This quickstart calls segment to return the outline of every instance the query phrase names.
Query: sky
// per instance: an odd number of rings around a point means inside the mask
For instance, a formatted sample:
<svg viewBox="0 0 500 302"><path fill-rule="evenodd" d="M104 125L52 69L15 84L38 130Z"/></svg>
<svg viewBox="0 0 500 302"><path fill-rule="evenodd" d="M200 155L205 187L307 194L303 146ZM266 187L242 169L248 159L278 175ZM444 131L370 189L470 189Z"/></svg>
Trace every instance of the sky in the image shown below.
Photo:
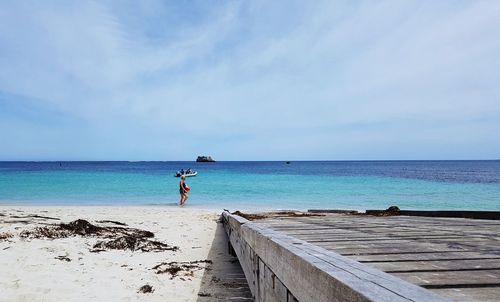
<svg viewBox="0 0 500 302"><path fill-rule="evenodd" d="M338 160L431 159L500 159L500 1L419 0L415 1L278 1L132 1L26 1L6 0L0 2L0 160L194 160L197 155L210 155L217 160Z"/></svg>

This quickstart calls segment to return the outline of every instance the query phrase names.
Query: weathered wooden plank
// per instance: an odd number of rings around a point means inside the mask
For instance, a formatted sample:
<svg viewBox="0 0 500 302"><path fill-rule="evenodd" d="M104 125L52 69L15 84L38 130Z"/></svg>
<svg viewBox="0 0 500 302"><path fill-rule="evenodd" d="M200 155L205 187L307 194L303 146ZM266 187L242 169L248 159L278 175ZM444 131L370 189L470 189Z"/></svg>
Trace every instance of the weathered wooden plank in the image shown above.
<svg viewBox="0 0 500 302"><path fill-rule="evenodd" d="M404 262L392 262L370 263L368 265L386 272L411 271L453 270L483 269L492 269L490 268L500 269L500 259L477 259L475 260L447 261L434 261Z"/></svg>
<svg viewBox="0 0 500 302"><path fill-rule="evenodd" d="M312 231L319 230L334 231L335 229L331 227L322 227L301 225L299 226L286 226L278 225L274 226L264 225L267 227L272 227L272 229L282 231L289 231L287 230L294 231Z"/></svg>
<svg viewBox="0 0 500 302"><path fill-rule="evenodd" d="M475 302L479 301L484 302L498 302L499 296L500 287L495 287L487 288L482 287L478 288L459 288L437 289L430 290L442 296L450 297L453 301L462 302Z"/></svg>
<svg viewBox="0 0 500 302"><path fill-rule="evenodd" d="M489 238L493 240L500 240L500 236L497 230L482 230L478 229L474 230L469 230L448 228L436 229L429 228L421 229L422 228L414 229L406 229L395 227L380 227L374 226L368 229L367 228L351 227L341 227L337 226L337 228L329 227L311 227L305 226L290 228L286 228L279 226L268 226L275 230L284 232L295 235L296 234L336 234L340 235L357 234L362 234L366 236L374 235L395 236L399 237L415 235L415 237L421 235L430 234L434 236L440 236L447 235L460 237L460 236L484 238Z"/></svg>
<svg viewBox="0 0 500 302"><path fill-rule="evenodd" d="M456 260L479 259L500 259L500 255L498 255L493 252L486 252L464 251L458 251L460 252L440 253L430 254L426 253L420 254L397 254L375 255L356 255L350 256L351 258L361 262L388 262L417 261L426 261L449 260Z"/></svg>
<svg viewBox="0 0 500 302"><path fill-rule="evenodd" d="M389 233L383 232L373 232L369 233L367 232L348 230L350 231L340 230L334 230L330 229L326 231L323 230L319 231L314 230L296 231L281 231L289 235L294 236L303 236L305 235L313 237L320 237L326 235L333 237L345 238L349 238L361 236L367 238L384 236L382 237L392 237L392 236L400 238L408 237L427 236L453 236L460 237L461 235L454 232L449 232L439 231L431 233L428 231L417 231L413 230L403 231L393 230ZM477 237L486 238L491 237L480 234L476 234Z"/></svg>
<svg viewBox="0 0 500 302"><path fill-rule="evenodd" d="M383 225L396 224L404 226L410 225L415 227L444 225L449 226L470 226L474 227L478 225L485 226L495 226L500 227L500 223L497 221L487 221L489 220L477 221L466 219L435 218L423 217L393 216L380 217L364 216L337 215L328 215L320 217L296 218L292 218L287 221L286 220L266 219L265 223L269 223L277 221L294 223L320 223L324 224L333 223L336 225L346 225L350 226L357 225L371 225L378 224ZM407 223L411 221L411 225ZM418 222L418 224L414 224L414 222Z"/></svg>
<svg viewBox="0 0 500 302"><path fill-rule="evenodd" d="M409 282L423 286L431 285L434 287L445 285L451 285L459 287L467 287L470 285L497 284L500 288L500 270L479 270L475 271L465 271L443 272L418 272L404 273L396 272L391 274ZM475 276L472 279L471 276Z"/></svg>
<svg viewBox="0 0 500 302"><path fill-rule="evenodd" d="M360 239L356 238L328 238L326 235L324 239L317 238L306 240L312 243L319 242L353 242L351 243L372 241L379 242L384 241L388 242L392 242L395 244L400 244L406 242L417 241L438 243L455 242L459 241L463 237L459 236L429 236L407 237L399 237L395 236L387 237L369 237ZM482 244L484 240L483 238L468 238L466 242L471 244L478 240L478 244Z"/></svg>
<svg viewBox="0 0 500 302"><path fill-rule="evenodd" d="M325 242L304 240L311 243L333 250L342 254L357 255L383 254L384 252L388 254L415 252L413 253L442 252L467 251L471 252L490 253L498 252L495 245L486 243L478 244L475 246L466 243L444 242L406 241L387 240L375 241L355 241L327 241ZM303 239L299 237L298 239Z"/></svg>
<svg viewBox="0 0 500 302"><path fill-rule="evenodd" d="M397 254L411 254L434 253L446 253L460 251L461 249L446 247L448 246L443 246L435 245L429 246L414 244L409 244L402 246L391 244L387 244L375 243L364 245L368 248L363 248L361 249L359 245L341 244L316 244L319 246L329 249L333 250L345 256L366 255L380 255L384 254L388 255Z"/></svg>
<svg viewBox="0 0 500 302"><path fill-rule="evenodd" d="M414 221L405 223L405 225L385 224L368 224L364 225L354 224L325 223L305 224L295 225L292 227L288 225L286 226L279 224L272 225L266 224L268 226L274 229L287 230L291 230L305 228L313 230L329 230L348 231L358 230L367 233L371 233L375 234L380 233L390 233L392 232L396 234L415 231L424 232L431 230L434 232L444 232L456 234L466 234L464 233L481 234L498 235L498 233L494 231L496 227L500 227L500 226L490 226L472 225L468 226L460 225L453 226L447 225L432 225L408 227L408 224L419 223Z"/></svg>

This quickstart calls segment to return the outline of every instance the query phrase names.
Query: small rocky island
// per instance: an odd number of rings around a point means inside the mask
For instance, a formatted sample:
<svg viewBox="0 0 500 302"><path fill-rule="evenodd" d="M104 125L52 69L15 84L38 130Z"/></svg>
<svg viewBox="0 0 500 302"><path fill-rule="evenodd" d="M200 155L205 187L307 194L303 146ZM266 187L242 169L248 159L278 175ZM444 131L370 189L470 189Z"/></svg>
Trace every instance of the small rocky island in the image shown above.
<svg viewBox="0 0 500 302"><path fill-rule="evenodd" d="M210 156L198 156L196 160L196 162L217 162Z"/></svg>

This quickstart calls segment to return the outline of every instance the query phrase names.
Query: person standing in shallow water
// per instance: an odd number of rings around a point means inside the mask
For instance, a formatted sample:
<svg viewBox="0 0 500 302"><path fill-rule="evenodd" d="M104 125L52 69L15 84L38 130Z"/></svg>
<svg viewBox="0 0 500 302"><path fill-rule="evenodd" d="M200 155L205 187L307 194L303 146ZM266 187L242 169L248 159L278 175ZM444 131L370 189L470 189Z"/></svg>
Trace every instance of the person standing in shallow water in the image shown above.
<svg viewBox="0 0 500 302"><path fill-rule="evenodd" d="M187 185L185 181L185 176L183 175L182 174L179 186L180 200L180 204L181 208L187 201L188 197L188 193L190 189Z"/></svg>

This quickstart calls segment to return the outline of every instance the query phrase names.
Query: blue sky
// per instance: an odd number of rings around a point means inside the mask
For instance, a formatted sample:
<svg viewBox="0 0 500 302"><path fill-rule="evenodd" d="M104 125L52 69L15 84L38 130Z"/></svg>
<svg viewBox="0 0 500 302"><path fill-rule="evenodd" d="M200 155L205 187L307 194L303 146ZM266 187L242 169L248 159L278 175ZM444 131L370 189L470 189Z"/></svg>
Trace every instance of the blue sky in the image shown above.
<svg viewBox="0 0 500 302"><path fill-rule="evenodd" d="M208 154L220 160L351 159L500 159L500 1L389 1L1 1L0 7L0 160L193 160L198 154Z"/></svg>

